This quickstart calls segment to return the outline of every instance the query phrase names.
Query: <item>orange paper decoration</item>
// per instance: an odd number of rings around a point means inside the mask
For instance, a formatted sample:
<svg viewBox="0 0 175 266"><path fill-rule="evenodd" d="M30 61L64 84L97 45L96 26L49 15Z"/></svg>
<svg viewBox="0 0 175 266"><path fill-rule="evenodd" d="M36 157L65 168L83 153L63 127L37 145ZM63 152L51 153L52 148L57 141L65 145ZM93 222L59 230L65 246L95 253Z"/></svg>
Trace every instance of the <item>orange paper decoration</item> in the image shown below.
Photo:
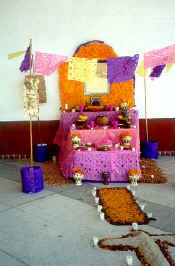
<svg viewBox="0 0 175 266"><path fill-rule="evenodd" d="M90 104L90 96L84 95L84 83L72 80L68 80L68 63L63 63L59 69L59 87L62 106L65 106L65 103L68 103L69 108L75 107L76 105L80 106L81 105ZM101 95L101 105L107 105L112 104L119 107L122 102L129 102L129 108L134 107L134 95L133 80L130 81L118 83L114 83L110 85L110 95ZM106 60L112 57L117 57L117 55L112 48L108 45L102 42L94 41L80 47L74 56L77 57L81 57L90 59L95 58L99 60Z"/></svg>

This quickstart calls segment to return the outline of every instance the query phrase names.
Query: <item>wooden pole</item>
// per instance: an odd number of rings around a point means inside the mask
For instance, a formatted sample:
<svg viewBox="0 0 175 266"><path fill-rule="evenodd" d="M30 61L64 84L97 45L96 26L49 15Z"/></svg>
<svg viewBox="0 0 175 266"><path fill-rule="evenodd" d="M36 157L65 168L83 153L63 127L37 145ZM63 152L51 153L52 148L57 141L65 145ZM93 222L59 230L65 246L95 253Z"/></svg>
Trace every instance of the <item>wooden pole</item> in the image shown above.
<svg viewBox="0 0 175 266"><path fill-rule="evenodd" d="M33 164L33 143L32 128L32 119L30 115L30 165L32 168ZM30 77L32 74L32 39L30 39Z"/></svg>
<svg viewBox="0 0 175 266"><path fill-rule="evenodd" d="M149 139L148 130L148 126L147 111L147 104L146 89L146 81L145 72L145 68L144 70L144 87L145 101L145 120L146 132L146 136L147 142Z"/></svg>

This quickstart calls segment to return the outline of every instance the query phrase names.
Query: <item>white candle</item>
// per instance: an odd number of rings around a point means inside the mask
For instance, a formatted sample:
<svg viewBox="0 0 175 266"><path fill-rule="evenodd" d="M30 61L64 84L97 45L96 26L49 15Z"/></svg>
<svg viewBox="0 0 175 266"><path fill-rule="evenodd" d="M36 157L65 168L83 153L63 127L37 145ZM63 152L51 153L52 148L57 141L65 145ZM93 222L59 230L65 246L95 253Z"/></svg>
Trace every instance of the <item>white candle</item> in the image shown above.
<svg viewBox="0 0 175 266"><path fill-rule="evenodd" d="M145 204L140 204L141 211L142 210L144 210L145 206Z"/></svg>
<svg viewBox="0 0 175 266"><path fill-rule="evenodd" d="M95 198L96 196L96 191L94 190L92 190L92 194Z"/></svg>
<svg viewBox="0 0 175 266"><path fill-rule="evenodd" d="M120 146L120 149L123 150L125 148L122 146Z"/></svg>
<svg viewBox="0 0 175 266"><path fill-rule="evenodd" d="M130 185L127 185L127 189L130 190Z"/></svg>
<svg viewBox="0 0 175 266"><path fill-rule="evenodd" d="M94 236L92 239L93 245L95 248L98 244L98 240L99 241L97 237Z"/></svg>
<svg viewBox="0 0 175 266"><path fill-rule="evenodd" d="M132 151L135 151L135 147L134 148L133 146Z"/></svg>
<svg viewBox="0 0 175 266"><path fill-rule="evenodd" d="M151 175L152 180L154 177L154 175Z"/></svg>
<svg viewBox="0 0 175 266"><path fill-rule="evenodd" d="M94 188L92 189L96 191L96 187L92 187Z"/></svg>
<svg viewBox="0 0 175 266"><path fill-rule="evenodd" d="M152 213L148 213L147 215L149 219L150 218L152 217Z"/></svg>
<svg viewBox="0 0 175 266"><path fill-rule="evenodd" d="M127 265L132 265L133 263L133 259L131 255L127 255L126 258Z"/></svg>
<svg viewBox="0 0 175 266"><path fill-rule="evenodd" d="M72 124L72 128L75 129L75 124Z"/></svg>
<svg viewBox="0 0 175 266"><path fill-rule="evenodd" d="M65 110L68 110L68 104L66 102L65 106Z"/></svg>
<svg viewBox="0 0 175 266"><path fill-rule="evenodd" d="M116 143L115 146L115 148L118 148L119 147L119 143Z"/></svg>
<svg viewBox="0 0 175 266"><path fill-rule="evenodd" d="M95 203L98 204L99 202L99 198L97 197L95 197Z"/></svg>
<svg viewBox="0 0 175 266"><path fill-rule="evenodd" d="M102 209L102 205L98 205L97 208L98 213L100 213Z"/></svg>
<svg viewBox="0 0 175 266"><path fill-rule="evenodd" d="M88 147L88 151L91 151L93 149L90 147Z"/></svg>
<svg viewBox="0 0 175 266"><path fill-rule="evenodd" d="M136 223L132 223L132 226L133 230L138 230L138 224Z"/></svg>
<svg viewBox="0 0 175 266"><path fill-rule="evenodd" d="M105 220L104 217L104 213L102 211L100 214L100 218L103 222Z"/></svg>

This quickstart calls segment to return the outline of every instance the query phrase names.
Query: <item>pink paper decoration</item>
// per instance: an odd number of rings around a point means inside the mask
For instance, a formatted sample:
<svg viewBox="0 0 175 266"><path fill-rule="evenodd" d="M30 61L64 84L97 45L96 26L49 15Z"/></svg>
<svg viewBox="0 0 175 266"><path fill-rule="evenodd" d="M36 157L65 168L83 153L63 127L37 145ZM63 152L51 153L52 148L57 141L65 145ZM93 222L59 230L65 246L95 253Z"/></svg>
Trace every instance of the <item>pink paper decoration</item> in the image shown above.
<svg viewBox="0 0 175 266"><path fill-rule="evenodd" d="M67 60L68 58L67 56L63 56L55 54L51 54L47 53L36 52L35 57L34 67L34 71L35 73L39 73L45 75L49 75L53 73L61 64L63 62Z"/></svg>
<svg viewBox="0 0 175 266"><path fill-rule="evenodd" d="M144 67L145 69L150 67L154 67L160 65L168 64L173 63L175 63L175 43L174 45L168 46L161 49L157 50L150 51L146 53L144 53Z"/></svg>

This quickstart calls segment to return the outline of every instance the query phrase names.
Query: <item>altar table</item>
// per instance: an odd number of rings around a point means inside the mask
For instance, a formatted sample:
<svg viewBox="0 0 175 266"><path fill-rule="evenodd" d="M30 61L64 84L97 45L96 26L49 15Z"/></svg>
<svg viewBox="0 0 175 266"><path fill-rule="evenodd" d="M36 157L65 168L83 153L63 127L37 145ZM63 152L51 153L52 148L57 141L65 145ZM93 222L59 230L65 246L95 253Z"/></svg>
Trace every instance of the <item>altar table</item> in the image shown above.
<svg viewBox="0 0 175 266"><path fill-rule="evenodd" d="M74 113L68 112L63 112L61 115L60 126L55 137L54 142L60 146L59 162L61 169L62 175L66 178L73 177L72 168L82 168L85 173L84 180L95 181L103 182L102 172L110 172L110 182L128 182L128 171L132 168L140 168L139 164L140 156L139 124L138 121L138 112L135 110L130 110L132 128L126 129L123 128L119 129L115 129L111 128L105 129L101 128L93 130L89 129L78 130L72 128L72 125L78 116L79 112ZM103 139L108 139L114 144L120 141L120 136L123 131L131 131L133 134L131 145L135 148L135 151L129 150L121 150L113 147L111 151L98 151L94 148L90 151L78 151L73 149L71 141L71 135L76 133L80 133L82 137L81 142L82 143L92 142L91 143L102 141L103 143ZM107 115L110 121L114 121L120 112L108 111L104 112L82 112L88 116L88 122L95 119L98 115Z"/></svg>

